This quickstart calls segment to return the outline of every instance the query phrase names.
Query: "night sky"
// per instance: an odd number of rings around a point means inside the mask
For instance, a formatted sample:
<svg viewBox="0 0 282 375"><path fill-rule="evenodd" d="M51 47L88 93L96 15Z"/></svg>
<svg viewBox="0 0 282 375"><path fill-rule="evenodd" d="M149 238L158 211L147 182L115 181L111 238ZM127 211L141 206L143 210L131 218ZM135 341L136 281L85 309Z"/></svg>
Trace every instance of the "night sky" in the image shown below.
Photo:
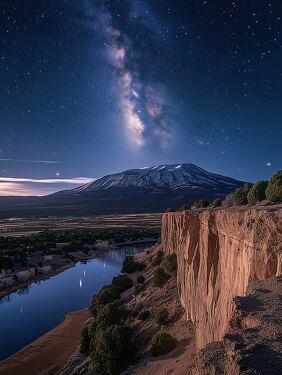
<svg viewBox="0 0 282 375"><path fill-rule="evenodd" d="M45 193L85 182L89 179L125 169L172 163L191 162L210 171L249 181L268 178L282 166L282 129L281 122L282 98L282 4L280 0L227 1L173 0L116 0L108 1L48 0L26 1L0 0L0 194L16 194Z"/></svg>

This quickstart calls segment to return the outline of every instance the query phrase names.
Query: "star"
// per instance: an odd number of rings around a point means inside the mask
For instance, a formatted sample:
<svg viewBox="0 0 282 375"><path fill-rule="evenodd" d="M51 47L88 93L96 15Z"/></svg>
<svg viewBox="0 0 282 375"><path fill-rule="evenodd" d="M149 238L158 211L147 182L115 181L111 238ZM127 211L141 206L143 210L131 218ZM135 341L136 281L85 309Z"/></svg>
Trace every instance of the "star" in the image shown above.
<svg viewBox="0 0 282 375"><path fill-rule="evenodd" d="M266 164L269 168L271 166L271 162L267 162Z"/></svg>

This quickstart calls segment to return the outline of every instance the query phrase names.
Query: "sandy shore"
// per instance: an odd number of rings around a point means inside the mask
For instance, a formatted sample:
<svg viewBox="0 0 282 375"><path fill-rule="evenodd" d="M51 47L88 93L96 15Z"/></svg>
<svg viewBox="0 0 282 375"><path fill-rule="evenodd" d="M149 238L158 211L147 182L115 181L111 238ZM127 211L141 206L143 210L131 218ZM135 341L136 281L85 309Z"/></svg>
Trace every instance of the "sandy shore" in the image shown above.
<svg viewBox="0 0 282 375"><path fill-rule="evenodd" d="M30 375L50 375L58 373L63 367L68 358L75 350L80 341L80 335L83 324L89 317L89 313L87 309L78 311L67 314L63 323L22 349L14 355L5 360L0 363L0 375L21 375L25 374Z"/></svg>

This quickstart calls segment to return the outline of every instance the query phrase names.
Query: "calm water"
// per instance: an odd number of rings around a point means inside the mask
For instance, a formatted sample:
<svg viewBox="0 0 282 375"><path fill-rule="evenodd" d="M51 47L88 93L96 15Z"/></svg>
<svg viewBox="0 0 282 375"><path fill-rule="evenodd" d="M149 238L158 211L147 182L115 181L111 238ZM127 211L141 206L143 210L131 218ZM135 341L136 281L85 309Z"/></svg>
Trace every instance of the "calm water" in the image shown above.
<svg viewBox="0 0 282 375"><path fill-rule="evenodd" d="M45 280L33 284L0 300L0 360L5 358L16 352L63 321L66 313L84 308L89 307L93 294L97 293L103 286L110 283L113 276L119 274L124 258L128 254L135 254L141 252L145 249L146 245L138 245L134 246L129 246L108 252L102 257L96 258L86 263L77 263L75 267L70 268L62 273Z"/></svg>

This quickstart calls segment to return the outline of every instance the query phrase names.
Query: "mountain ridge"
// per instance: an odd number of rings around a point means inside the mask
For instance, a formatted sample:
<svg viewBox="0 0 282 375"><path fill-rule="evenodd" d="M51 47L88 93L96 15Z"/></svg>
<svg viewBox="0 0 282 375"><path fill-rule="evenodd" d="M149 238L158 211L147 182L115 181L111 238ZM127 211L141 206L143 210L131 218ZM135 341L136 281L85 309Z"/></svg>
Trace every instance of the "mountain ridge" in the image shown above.
<svg viewBox="0 0 282 375"><path fill-rule="evenodd" d="M209 172L191 163L164 165L128 170L103 177L73 189L60 191L52 194L40 197L2 197L0 208L0 217L27 216L71 216L139 213L161 212L169 207L178 209L182 204L190 204L199 199L207 199L212 200L218 198L223 199L229 193L245 183L232 178Z"/></svg>

